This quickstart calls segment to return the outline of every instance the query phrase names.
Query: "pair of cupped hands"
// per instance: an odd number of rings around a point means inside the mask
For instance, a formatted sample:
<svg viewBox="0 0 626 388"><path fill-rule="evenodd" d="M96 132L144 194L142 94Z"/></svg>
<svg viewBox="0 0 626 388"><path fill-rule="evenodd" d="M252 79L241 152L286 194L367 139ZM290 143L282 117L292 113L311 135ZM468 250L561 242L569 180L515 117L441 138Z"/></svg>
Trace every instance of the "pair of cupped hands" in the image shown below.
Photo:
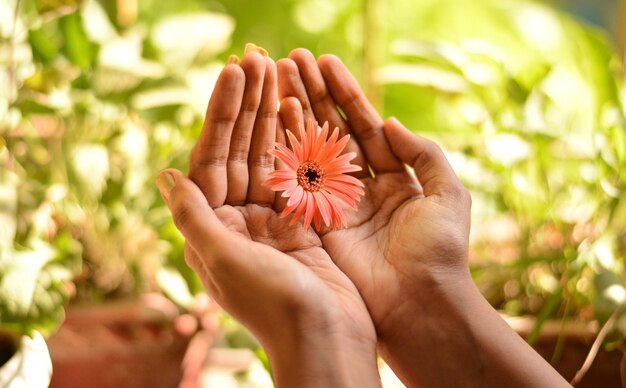
<svg viewBox="0 0 626 388"><path fill-rule="evenodd" d="M376 352L393 361L397 337L407 330L407 323L429 318L421 301L436 301L447 285L471 282L467 266L471 198L436 144L412 133L393 117L384 121L367 100L354 77L336 56L326 54L317 59L306 49L298 49L277 62L255 50L248 50L242 60L225 66L216 82L200 137L191 154L188 177L171 168L160 173L156 181L178 227L186 239L185 256L187 263L197 272L212 297L256 336L268 354L278 386L379 386L376 365ZM289 226L290 217L279 218L286 200L262 184L280 162L268 153L277 141L285 144L285 129L295 130L309 118L339 128L340 134L352 136L344 152L357 152L353 162L363 169L354 175L363 182L365 192L356 211L346 208L347 228L316 231L299 223ZM431 335L425 331L414 335Z"/></svg>

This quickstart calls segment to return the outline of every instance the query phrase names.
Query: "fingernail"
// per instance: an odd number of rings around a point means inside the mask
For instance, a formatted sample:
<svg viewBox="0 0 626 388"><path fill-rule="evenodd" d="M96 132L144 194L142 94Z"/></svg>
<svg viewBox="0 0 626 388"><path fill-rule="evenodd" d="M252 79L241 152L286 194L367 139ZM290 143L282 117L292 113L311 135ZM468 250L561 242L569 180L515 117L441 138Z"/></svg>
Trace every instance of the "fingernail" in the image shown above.
<svg viewBox="0 0 626 388"><path fill-rule="evenodd" d="M239 57L238 56L233 54L228 57L227 64L240 64L241 61Z"/></svg>
<svg viewBox="0 0 626 388"><path fill-rule="evenodd" d="M244 51L244 55L248 53L256 50L257 46L255 44L251 43L247 43L245 46Z"/></svg>
<svg viewBox="0 0 626 388"><path fill-rule="evenodd" d="M252 43L247 43L244 50L244 55L250 52L256 52L260 54L265 57L269 57L268 51L263 48L256 45Z"/></svg>
<svg viewBox="0 0 626 388"><path fill-rule="evenodd" d="M164 201L167 203L169 202L170 192L175 186L175 181L174 177L171 172L166 171L162 171L157 177L156 182L158 188Z"/></svg>
<svg viewBox="0 0 626 388"><path fill-rule="evenodd" d="M269 54L267 50L259 46L256 47L257 52L261 54L262 56L267 57L269 56Z"/></svg>

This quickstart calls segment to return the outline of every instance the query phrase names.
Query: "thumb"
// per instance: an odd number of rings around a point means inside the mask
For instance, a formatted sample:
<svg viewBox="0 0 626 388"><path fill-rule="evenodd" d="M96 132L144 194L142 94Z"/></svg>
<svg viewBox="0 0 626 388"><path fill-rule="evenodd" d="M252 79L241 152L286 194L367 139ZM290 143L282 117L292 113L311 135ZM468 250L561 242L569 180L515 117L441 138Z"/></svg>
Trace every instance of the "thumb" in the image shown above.
<svg viewBox="0 0 626 388"><path fill-rule="evenodd" d="M209 205L204 195L198 186L178 171L173 169L168 169L159 173L156 179L157 186L172 215L175 225L185 238L196 250L203 251L212 247L219 238L226 230Z"/></svg>
<svg viewBox="0 0 626 388"><path fill-rule="evenodd" d="M404 163L412 167L427 197L434 194L440 195L452 191L465 190L453 170L440 147L434 142L416 135L403 126L396 118L392 117L384 121L383 128L386 137L394 154Z"/></svg>

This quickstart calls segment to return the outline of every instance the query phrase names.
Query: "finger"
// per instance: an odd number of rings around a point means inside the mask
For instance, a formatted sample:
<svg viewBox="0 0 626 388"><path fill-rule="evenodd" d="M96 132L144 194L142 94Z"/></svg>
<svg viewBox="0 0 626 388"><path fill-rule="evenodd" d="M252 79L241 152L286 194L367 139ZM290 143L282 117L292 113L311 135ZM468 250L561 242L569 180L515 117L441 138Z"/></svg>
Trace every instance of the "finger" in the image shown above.
<svg viewBox="0 0 626 388"><path fill-rule="evenodd" d="M258 52L250 52L244 56L241 65L245 75L245 87L239 113L232 132L227 163L227 185L228 189L225 203L231 205L243 205L246 201L249 183L248 160L250 144L264 87L264 77L266 66L264 58Z"/></svg>
<svg viewBox="0 0 626 388"><path fill-rule="evenodd" d="M380 116L369 102L355 79L339 58L333 55L322 55L317 63L332 97L346 115L348 123L366 157L368 163L375 173L401 171L403 167L401 162L396 158L389 145L382 129L383 122Z"/></svg>
<svg viewBox="0 0 626 388"><path fill-rule="evenodd" d="M304 124L304 114L302 106L297 98L293 97L287 97L281 100L279 114L285 129L287 129L294 134L298 134L298 125Z"/></svg>
<svg viewBox="0 0 626 388"><path fill-rule="evenodd" d="M294 97L299 100L304 115L304 119L309 119L316 120L308 99L307 93L299 72L298 67L294 61L288 58L279 60L277 63L278 81L278 96L281 101L288 97Z"/></svg>
<svg viewBox="0 0 626 388"><path fill-rule="evenodd" d="M176 170L170 169L161 172L157 178L157 186L172 215L175 225L185 238L186 242L190 244L196 252L215 252L216 248L222 243L225 237L229 232L219 220L210 206L200 188ZM214 256L209 253L203 256Z"/></svg>
<svg viewBox="0 0 626 388"><path fill-rule="evenodd" d="M336 104L328 92L326 85L314 56L310 51L300 48L292 51L289 56L296 64L310 104L315 116L321 125L324 121L328 121L331 128L339 127L341 136L349 132L347 125L337 110Z"/></svg>
<svg viewBox="0 0 626 388"><path fill-rule="evenodd" d="M254 128L248 161L249 175L249 186L247 196L247 203L253 203L272 206L274 199L274 192L269 188L264 186L263 183L267 178L268 174L274 169L274 157L268 152L273 149L276 138L277 102L277 84L276 65L273 60L269 58L265 58L265 77L262 90L262 96L255 123Z"/></svg>
<svg viewBox="0 0 626 388"><path fill-rule="evenodd" d="M465 191L441 149L436 143L416 135L411 132L407 129L395 118L390 118L383 125L384 133L389 142L392 152L405 164L412 166L419 181L423 188L425 196L437 195L456 194Z"/></svg>
<svg viewBox="0 0 626 388"><path fill-rule="evenodd" d="M232 130L239 113L244 90L245 78L243 70L237 65L227 65L222 71L217 81L210 100L201 134L191 154L189 172L189 176L199 187L204 194L209 204L213 207L222 206L227 196L227 173L226 166L229 150Z"/></svg>
<svg viewBox="0 0 626 388"><path fill-rule="evenodd" d="M281 144L286 145L286 139L285 128L279 111L279 115L277 116L276 127L276 137L275 141ZM276 160L280 161L280 159L275 159L275 169L276 167Z"/></svg>
<svg viewBox="0 0 626 388"><path fill-rule="evenodd" d="M328 120L331 130L338 126L341 136L351 133L348 125L338 112L336 103L329 93L324 79L313 54L309 51L305 49L295 49L290 53L289 57L296 63L310 103L315 116L320 126ZM355 174L360 177L369 176L369 171L365 157L356 140L352 137L344 149L344 153L349 152L355 152L357 156L350 163L358 165L363 169Z"/></svg>

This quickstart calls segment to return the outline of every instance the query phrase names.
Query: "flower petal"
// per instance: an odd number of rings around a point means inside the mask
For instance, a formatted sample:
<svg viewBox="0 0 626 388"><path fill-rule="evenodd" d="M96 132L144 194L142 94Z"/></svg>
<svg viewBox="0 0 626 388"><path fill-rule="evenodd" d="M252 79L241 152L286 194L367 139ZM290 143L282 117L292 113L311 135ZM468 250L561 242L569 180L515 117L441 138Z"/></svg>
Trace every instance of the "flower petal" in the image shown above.
<svg viewBox="0 0 626 388"><path fill-rule="evenodd" d="M318 162L322 165L328 163L338 156L343 150L347 144L350 138L350 135L345 135L335 144L329 147L329 146L325 147L324 151L320 154Z"/></svg>
<svg viewBox="0 0 626 388"><path fill-rule="evenodd" d="M302 186L298 185L291 195L287 203L287 206L292 206L295 204L299 204L303 197L304 190L303 190Z"/></svg>
<svg viewBox="0 0 626 388"><path fill-rule="evenodd" d="M332 217L332 228L335 229L342 226L347 228L347 221L344 214L343 210L340 205L337 201L337 198L325 192L321 192L326 198L332 209L331 213Z"/></svg>
<svg viewBox="0 0 626 388"><path fill-rule="evenodd" d="M293 225L294 224L301 218L304 213L306 209L307 203L307 194L306 192L304 196L303 194L303 198L297 208L294 215L289 223L289 225Z"/></svg>
<svg viewBox="0 0 626 388"><path fill-rule="evenodd" d="M292 170L285 170L282 169L278 170L274 170L269 173L268 176L271 180L271 178L292 179L296 179L297 175L296 171Z"/></svg>
<svg viewBox="0 0 626 388"><path fill-rule="evenodd" d="M306 143L305 154L305 160L311 160L314 156L313 151L316 141L318 133L318 127L317 122L311 120L307 120L306 125L306 140L305 145Z"/></svg>
<svg viewBox="0 0 626 388"><path fill-rule="evenodd" d="M292 133L288 130L286 130L286 133L290 143L295 156L298 161L304 161L303 156L303 150L301 145L298 141L294 134Z"/></svg>
<svg viewBox="0 0 626 388"><path fill-rule="evenodd" d="M328 136L329 127L329 123L326 121L321 129L321 130L317 138L317 140L314 148L312 152L313 153L312 157L316 160L320 158L318 156L320 152L324 147L326 145L326 141Z"/></svg>
<svg viewBox="0 0 626 388"><path fill-rule="evenodd" d="M306 192L306 209L304 221L303 226L304 224L305 231L311 223L312 220L315 212L316 212L316 208L315 197L310 192Z"/></svg>
<svg viewBox="0 0 626 388"><path fill-rule="evenodd" d="M327 200L327 199L321 191L313 193L318 208L324 221L327 226L332 226L331 207Z"/></svg>
<svg viewBox="0 0 626 388"><path fill-rule="evenodd" d="M357 210L356 201L357 197L350 194L344 193L344 192L331 187L325 187L324 190L330 194L327 195L331 195L341 202L355 210Z"/></svg>
<svg viewBox="0 0 626 388"><path fill-rule="evenodd" d="M306 134L305 129L302 123L298 123L298 133L299 139L301 146L301 153L298 159L302 161L308 160L308 140Z"/></svg>
<svg viewBox="0 0 626 388"><path fill-rule="evenodd" d="M340 156L328 163L323 166L327 174L331 175L338 174L342 174L346 172L351 172L358 171L362 170L360 166L355 165L348 163L357 156L355 152L349 152Z"/></svg>
<svg viewBox="0 0 626 388"><path fill-rule="evenodd" d="M297 208L300 204L295 203L294 205L285 207L281 213L279 218L283 218L287 216ZM290 223L291 225L291 222Z"/></svg>
<svg viewBox="0 0 626 388"><path fill-rule="evenodd" d="M358 200L358 197L365 194L364 190L362 187L343 182L338 182L330 180L327 180L324 189L334 189L342 192L345 194Z"/></svg>
<svg viewBox="0 0 626 388"><path fill-rule="evenodd" d="M357 210L357 203L365 192L363 182L346 173L360 171L362 167L349 163L357 156L353 151L342 154L350 138L349 134L339 138L339 129L335 127L329 137L329 123L325 122L321 128L314 120L307 120L306 127L301 123L297 124L298 137L288 130L286 132L291 148L279 143L269 153L285 163L287 168L270 172L264 184L275 191L282 191L281 196L287 198L287 203L281 214L281 218L294 213L288 225L293 225L304 217L302 226L306 229L311 225L318 230L324 224L334 229L347 225L343 204ZM318 182L321 186L300 185L297 172L304 162L309 162L319 167L322 179Z"/></svg>
<svg viewBox="0 0 626 388"><path fill-rule="evenodd" d="M341 174L337 174L339 175L331 175L326 177L327 182L328 180L336 182L340 182L360 187L364 187L363 183L361 181L354 177L349 175Z"/></svg>
<svg viewBox="0 0 626 388"><path fill-rule="evenodd" d="M276 191L282 191L294 188L298 185L296 180L294 179L285 180L283 179L278 179L276 180L270 179L265 182L266 186L269 186L271 190Z"/></svg>
<svg viewBox="0 0 626 388"><path fill-rule="evenodd" d="M321 229L321 217L319 211L317 212L315 212L313 219L314 226L317 231L320 231Z"/></svg>
<svg viewBox="0 0 626 388"><path fill-rule="evenodd" d="M280 143L275 144L276 149L268 151L270 154L276 157L288 166L291 170L297 170L298 165L298 161L294 152L284 145Z"/></svg>

